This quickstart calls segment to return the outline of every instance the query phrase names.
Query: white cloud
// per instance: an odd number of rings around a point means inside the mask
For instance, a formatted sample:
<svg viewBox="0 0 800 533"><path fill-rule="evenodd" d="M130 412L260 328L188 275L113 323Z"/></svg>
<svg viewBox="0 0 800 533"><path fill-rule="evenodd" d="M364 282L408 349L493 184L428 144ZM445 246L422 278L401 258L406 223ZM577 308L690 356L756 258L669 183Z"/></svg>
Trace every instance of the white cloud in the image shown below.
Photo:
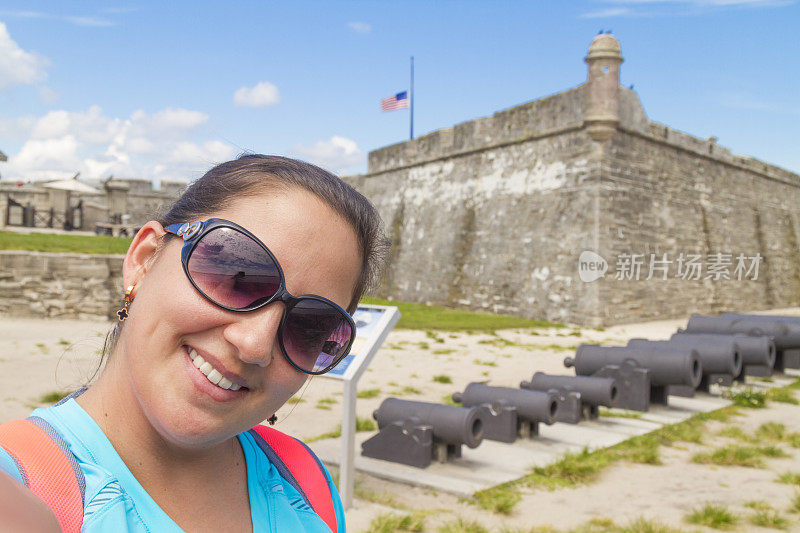
<svg viewBox="0 0 800 533"><path fill-rule="evenodd" d="M363 156L355 141L341 136L334 136L326 141L318 141L311 146L299 145L295 146L292 151L314 163L325 168L335 171L340 171L345 168L353 166L362 162Z"/></svg>
<svg viewBox="0 0 800 533"><path fill-rule="evenodd" d="M602 9L595 11L584 13L580 16L583 18L602 18L611 17L622 16L630 14L630 9L623 7L618 8L612 8Z"/></svg>
<svg viewBox="0 0 800 533"><path fill-rule="evenodd" d="M208 115L198 111L176 108L168 108L149 114L139 109L126 118L109 117L96 105L84 111L54 110L40 117L24 117L0 120L0 132L25 141L17 154L9 154L9 160L3 170L3 175L15 179L34 179L68 177L79 171L85 178L104 178L110 175L156 179L187 179L219 162L227 160L235 155L235 148L224 143L210 138L207 129Z"/></svg>
<svg viewBox="0 0 800 533"><path fill-rule="evenodd" d="M357 22L350 22L347 24L350 29L358 33L366 34L371 32L372 28L370 24L364 22L360 22L356 21Z"/></svg>
<svg viewBox="0 0 800 533"><path fill-rule="evenodd" d="M35 53L23 51L11 37L4 23L0 22L0 91L15 85L33 84L43 81L46 77L45 67L49 64L47 59Z"/></svg>
<svg viewBox="0 0 800 533"><path fill-rule="evenodd" d="M69 22L78 26L95 27L107 27L116 26L115 22L96 17L88 16L65 16L64 19Z"/></svg>
<svg viewBox="0 0 800 533"><path fill-rule="evenodd" d="M262 81L252 87L240 87L234 94L233 101L236 106L257 107L263 107L275 104L280 101L280 96L278 88L273 84L267 81Z"/></svg>

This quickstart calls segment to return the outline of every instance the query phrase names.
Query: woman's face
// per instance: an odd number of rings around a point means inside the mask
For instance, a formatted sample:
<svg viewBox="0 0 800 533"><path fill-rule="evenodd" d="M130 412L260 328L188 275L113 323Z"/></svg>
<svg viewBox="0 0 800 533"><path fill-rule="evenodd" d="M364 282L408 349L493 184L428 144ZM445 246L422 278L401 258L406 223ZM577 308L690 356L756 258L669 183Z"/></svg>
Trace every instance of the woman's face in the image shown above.
<svg viewBox="0 0 800 533"><path fill-rule="evenodd" d="M156 431L169 442L190 447L202 447L224 440L261 422L270 416L300 388L307 376L294 368L282 355L277 335L284 307L280 301L253 312L237 313L220 309L202 297L193 287L183 271L180 256L182 240L174 238L142 269L127 268L129 264L136 264L136 239L126 259L126 284L136 281L135 298L115 355L143 415ZM329 299L346 308L350 301L360 272L361 260L357 237L351 226L314 195L301 188L243 198L205 218L223 218L243 226L260 239L276 256L284 272L287 290L294 295L315 294ZM242 387L238 391L224 390L211 383L192 363L197 353L221 374ZM157 237L161 226L152 223L150 230Z"/></svg>

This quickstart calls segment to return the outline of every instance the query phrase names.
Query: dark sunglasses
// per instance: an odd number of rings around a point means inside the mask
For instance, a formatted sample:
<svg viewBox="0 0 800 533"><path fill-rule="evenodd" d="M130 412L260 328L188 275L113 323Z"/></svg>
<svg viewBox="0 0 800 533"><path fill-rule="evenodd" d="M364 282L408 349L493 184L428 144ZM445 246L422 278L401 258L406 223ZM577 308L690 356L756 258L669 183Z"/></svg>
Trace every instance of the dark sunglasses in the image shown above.
<svg viewBox="0 0 800 533"><path fill-rule="evenodd" d="M163 229L184 239L181 255L183 269L195 289L210 302L223 309L235 312L247 312L259 309L278 301L286 306L278 330L278 338L282 353L289 363L302 372L314 375L326 373L336 366L349 352L355 336L355 324L347 311L330 300L314 295L293 296L285 289L285 277L275 256L259 239L241 226L223 219L212 218L201 222L172 224Z"/></svg>

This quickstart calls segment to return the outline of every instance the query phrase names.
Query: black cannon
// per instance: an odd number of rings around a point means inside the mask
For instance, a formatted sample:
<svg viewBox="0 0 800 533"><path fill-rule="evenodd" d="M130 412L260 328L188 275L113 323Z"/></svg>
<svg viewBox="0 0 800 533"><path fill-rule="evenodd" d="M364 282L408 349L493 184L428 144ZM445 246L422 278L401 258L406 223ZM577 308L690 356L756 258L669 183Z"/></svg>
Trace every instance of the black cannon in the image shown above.
<svg viewBox="0 0 800 533"><path fill-rule="evenodd" d="M396 462L422 468L428 467L434 457L440 462L446 462L449 458L461 457L461 444L473 448L477 447L484 437L485 417L485 409L459 407L423 402L411 401L388 397L373 414L380 430L376 435L362 443L362 455L369 457Z"/></svg>
<svg viewBox="0 0 800 533"><path fill-rule="evenodd" d="M556 391L543 392L503 387L490 386L474 382L467 385L464 391L452 394L452 400L466 407L482 406L488 410L490 416L484 416L484 435L487 439L513 443L517 436L532 437L538 434L538 423L550 425L556 421L558 410L562 408L561 402L572 402L563 408L568 409L572 407L573 412L581 408L575 395L563 395L562 399Z"/></svg>
<svg viewBox="0 0 800 533"><path fill-rule="evenodd" d="M715 334L709 333L705 334L697 333L674 333L670 339L689 338L696 338L711 342L726 342L731 341L735 343L742 358L743 369L742 376L754 374L753 367L766 369L770 375L775 364L776 350L774 343L769 336L758 336ZM756 372L763 375L761 370Z"/></svg>
<svg viewBox="0 0 800 533"><path fill-rule="evenodd" d="M615 379L606 377L551 375L540 372L536 372L530 381L522 381L519 386L524 389L543 391L555 390L576 392L579 396L581 418L585 419L598 418L598 406L615 407L619 394L619 388Z"/></svg>
<svg viewBox="0 0 800 533"><path fill-rule="evenodd" d="M764 315L744 315L728 313L721 316L714 316L692 315L685 330L679 332L694 333L739 334L751 336L768 336L772 338L776 348L776 359L774 367L776 371L782 371L786 368L800 368L800 323L792 317L775 317Z"/></svg>
<svg viewBox="0 0 800 533"><path fill-rule="evenodd" d="M696 350L702 363L702 376L697 389L708 393L711 383L727 386L733 385L733 380L740 377L742 369L742 358L737 346L732 340L712 342L690 337L680 337L666 341L655 341L644 339L631 339L628 343L628 347L653 347L659 349L671 349L677 347L684 347ZM672 385L669 394L692 397L695 389L685 385Z"/></svg>
<svg viewBox="0 0 800 533"><path fill-rule="evenodd" d="M650 403L667 404L668 386L675 385L683 385L693 388L698 386L702 377L702 363L696 350L685 346L665 348L651 346L631 347L612 347L582 344L578 348L574 358L566 358L563 363L567 367L575 367L576 374L587 376L595 375L606 365L618 366L629 361L648 371L650 395Z"/></svg>

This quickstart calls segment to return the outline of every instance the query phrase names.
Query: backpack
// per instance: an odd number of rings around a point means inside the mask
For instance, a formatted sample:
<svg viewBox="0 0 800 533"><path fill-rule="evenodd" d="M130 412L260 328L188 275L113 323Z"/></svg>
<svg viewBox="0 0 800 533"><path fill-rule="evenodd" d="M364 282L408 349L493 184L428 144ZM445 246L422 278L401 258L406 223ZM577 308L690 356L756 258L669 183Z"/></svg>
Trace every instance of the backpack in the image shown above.
<svg viewBox="0 0 800 533"><path fill-rule="evenodd" d="M33 416L23 420L14 420L0 425L0 445L14 460L25 485L49 506L65 533L80 532L83 518L85 495L85 481L81 470L67 445L50 424L40 417ZM248 431L259 447L279 472L301 495L305 501L322 519L333 533L337 533L337 518L328 479L320 461L304 443L270 427L259 425Z"/></svg>

